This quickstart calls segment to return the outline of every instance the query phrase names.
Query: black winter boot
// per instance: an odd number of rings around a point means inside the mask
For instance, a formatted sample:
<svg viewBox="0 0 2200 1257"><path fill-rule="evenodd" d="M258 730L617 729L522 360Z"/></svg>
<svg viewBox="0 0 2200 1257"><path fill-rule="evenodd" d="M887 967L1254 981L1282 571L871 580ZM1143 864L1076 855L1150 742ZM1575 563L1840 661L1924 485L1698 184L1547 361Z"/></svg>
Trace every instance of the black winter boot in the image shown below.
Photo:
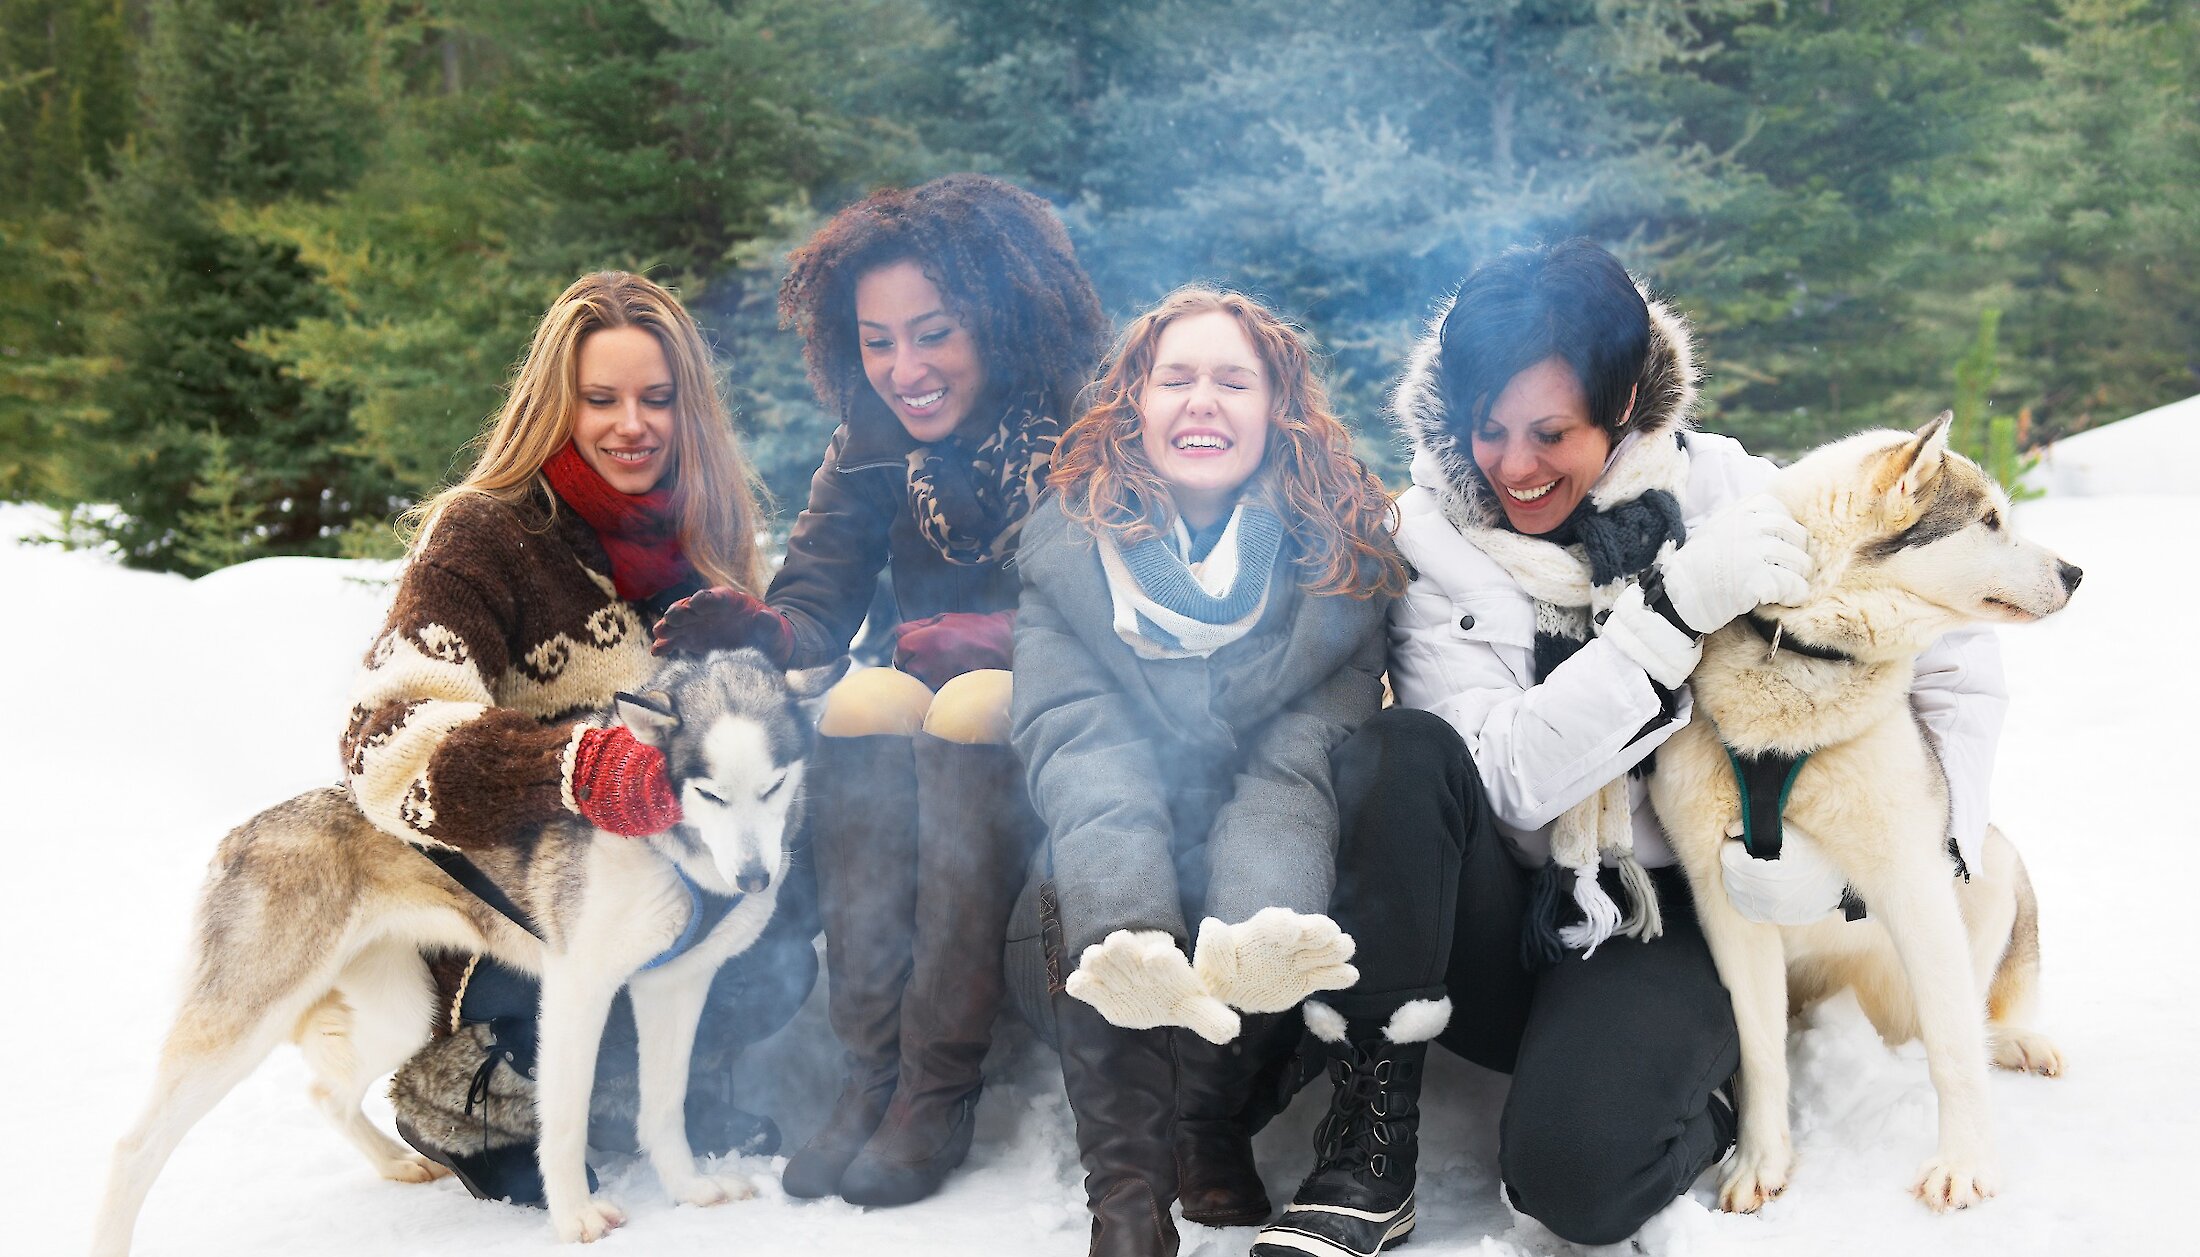
<svg viewBox="0 0 2200 1257"><path fill-rule="evenodd" d="M1187 1030L1171 1031L1177 1064L1175 1155L1181 1213L1189 1221L1217 1227L1258 1225L1274 1212L1253 1159L1251 1138L1287 1105L1299 1082L1297 1046L1304 1027L1296 1010L1281 1014L1243 1014L1240 1037L1225 1045L1216 1045Z"/></svg>
<svg viewBox="0 0 2200 1257"><path fill-rule="evenodd" d="M985 1058L1004 993L1002 953L1008 918L1024 883L1029 854L1042 826L1027 801L1021 764L1011 746L954 742L920 732L913 740L918 786L917 884L913 965L901 1006L898 1080L884 1119L840 1179L840 1195L851 1204L897 1206L929 1197L969 1153Z"/></svg>
<svg viewBox="0 0 2200 1257"><path fill-rule="evenodd" d="M1449 1019L1449 1000L1411 1002L1384 1023L1347 1023L1341 1015L1314 1000L1304 1006L1307 1025L1327 1050L1333 1090L1330 1109L1315 1130L1315 1164L1281 1218L1257 1234L1252 1257L1368 1257L1404 1241L1414 1228L1420 1085L1428 1044Z"/></svg>
<svg viewBox="0 0 2200 1257"><path fill-rule="evenodd" d="M903 992L909 978L917 878L916 854L918 809L915 765L909 736L874 735L859 737L819 737L805 775L815 786L810 805L810 831L825 929L829 1021L846 1054L846 1081L824 1127L790 1158L781 1178L789 1196L812 1198L838 1194L844 1172L882 1120L896 1085Z"/></svg>

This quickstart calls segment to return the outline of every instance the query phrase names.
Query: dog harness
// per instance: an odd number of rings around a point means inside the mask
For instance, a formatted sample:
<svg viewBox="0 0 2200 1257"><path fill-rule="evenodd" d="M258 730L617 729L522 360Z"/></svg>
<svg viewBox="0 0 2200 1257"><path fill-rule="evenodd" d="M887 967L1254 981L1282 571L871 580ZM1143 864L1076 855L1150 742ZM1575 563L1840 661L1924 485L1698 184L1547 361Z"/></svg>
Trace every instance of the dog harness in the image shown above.
<svg viewBox="0 0 2200 1257"><path fill-rule="evenodd" d="M1803 765L1810 759L1810 751L1794 757L1776 752L1740 753L1722 741L1739 793L1744 847L1754 859L1776 860L1780 856L1784 833L1783 820L1786 802ZM1751 611L1743 618L1774 650L1785 648L1806 657L1831 662L1852 662L1851 657L1839 651L1785 637L1780 626ZM1851 887L1844 886L1839 907L1848 921L1860 920L1867 914L1864 903Z"/></svg>
<svg viewBox="0 0 2200 1257"><path fill-rule="evenodd" d="M639 967L638 972L652 970L681 957L720 923L746 897L738 894L727 896L700 887L676 861L670 866L689 897L690 916L680 935L661 953ZM527 933L541 940L542 934L530 917L472 862L456 849L413 847L440 868L463 888Z"/></svg>

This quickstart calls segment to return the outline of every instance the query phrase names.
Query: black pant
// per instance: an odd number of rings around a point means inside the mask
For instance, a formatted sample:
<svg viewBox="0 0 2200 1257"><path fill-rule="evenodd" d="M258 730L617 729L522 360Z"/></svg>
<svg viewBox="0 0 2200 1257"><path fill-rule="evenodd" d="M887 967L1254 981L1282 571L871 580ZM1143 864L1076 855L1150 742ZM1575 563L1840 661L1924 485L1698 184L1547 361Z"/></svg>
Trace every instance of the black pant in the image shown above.
<svg viewBox="0 0 2200 1257"><path fill-rule="evenodd" d="M1738 1065L1738 1041L1729 1003L1696 922L1688 890L1675 869L1656 872L1666 932L1651 942L1614 937L1586 960L1576 953L1542 973L1529 974L1519 962L1527 878L1494 825L1476 771L1456 730L1429 712L1394 708L1383 711L1338 751L1336 780L1343 826L1333 915L1358 943L1359 985L1323 998L1348 1017L1379 1018L1404 1000L1448 991L1454 1012L1439 1042L1478 1064L1514 1075L1500 1127L1500 1168L1517 1207L1571 1242L1609 1244L1633 1234L1716 1160L1732 1137L1731 1122L1712 1111L1711 1094ZM1624 894L1609 873L1606 887L1618 900Z"/></svg>

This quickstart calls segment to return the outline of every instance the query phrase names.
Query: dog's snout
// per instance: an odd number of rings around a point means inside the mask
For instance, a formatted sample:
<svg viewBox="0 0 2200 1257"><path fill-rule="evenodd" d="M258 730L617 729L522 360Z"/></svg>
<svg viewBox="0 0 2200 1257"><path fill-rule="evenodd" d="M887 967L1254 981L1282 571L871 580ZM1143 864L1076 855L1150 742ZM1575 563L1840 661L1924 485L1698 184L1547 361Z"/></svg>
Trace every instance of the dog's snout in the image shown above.
<svg viewBox="0 0 2200 1257"><path fill-rule="evenodd" d="M2083 576L2083 570L2067 562L2058 561L2058 576L2066 593L2073 593L2080 583Z"/></svg>
<svg viewBox="0 0 2200 1257"><path fill-rule="evenodd" d="M742 870L736 879L736 885L744 894L754 894L762 892L770 885L771 877L770 872L760 867L750 867Z"/></svg>

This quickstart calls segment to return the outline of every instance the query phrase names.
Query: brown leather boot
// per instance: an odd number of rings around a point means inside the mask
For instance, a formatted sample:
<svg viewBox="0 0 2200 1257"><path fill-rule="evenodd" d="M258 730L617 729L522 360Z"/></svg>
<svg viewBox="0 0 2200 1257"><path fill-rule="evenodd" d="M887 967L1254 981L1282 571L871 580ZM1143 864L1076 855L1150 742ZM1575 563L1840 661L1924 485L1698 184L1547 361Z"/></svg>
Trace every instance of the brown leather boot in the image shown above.
<svg viewBox="0 0 2200 1257"><path fill-rule="evenodd" d="M1296 1009L1286 1013L1243 1014L1241 1035L1228 1045L1216 1045L1187 1030L1171 1031L1177 1064L1175 1152L1179 1199L1185 1219L1217 1227L1256 1225L1266 1221L1273 1211L1252 1156L1252 1137L1287 1104L1295 1089L1302 1023Z"/></svg>
<svg viewBox="0 0 2200 1257"><path fill-rule="evenodd" d="M984 1063L1004 993L1002 949L1011 910L1024 883L1026 866L1041 827L1026 798L1022 767L1009 746L959 743L920 733L913 738L918 782L918 840L914 964L901 1010L899 1080L883 1121L840 1180L842 1198L868 1207L906 1204L928 1197L968 1155Z"/></svg>
<svg viewBox="0 0 2200 1257"><path fill-rule="evenodd" d="M846 1169L882 1121L896 1086L903 993L909 979L917 882L917 776L910 736L877 735L858 737L819 737L804 776L815 785L809 804L810 847L819 880L820 910L825 928L829 1021L845 1052L845 1084L824 1127L788 1160L781 1182L788 1195L807 1199L837 1194Z"/></svg>
<svg viewBox="0 0 2200 1257"><path fill-rule="evenodd" d="M1092 1221L1089 1257L1176 1257L1180 1239L1170 1211L1176 1195L1176 1165L1173 1147L1175 1070L1168 1029L1128 1030L1114 1026L1084 1002L1059 992L1054 995L1065 1084L1072 1110Z"/></svg>

